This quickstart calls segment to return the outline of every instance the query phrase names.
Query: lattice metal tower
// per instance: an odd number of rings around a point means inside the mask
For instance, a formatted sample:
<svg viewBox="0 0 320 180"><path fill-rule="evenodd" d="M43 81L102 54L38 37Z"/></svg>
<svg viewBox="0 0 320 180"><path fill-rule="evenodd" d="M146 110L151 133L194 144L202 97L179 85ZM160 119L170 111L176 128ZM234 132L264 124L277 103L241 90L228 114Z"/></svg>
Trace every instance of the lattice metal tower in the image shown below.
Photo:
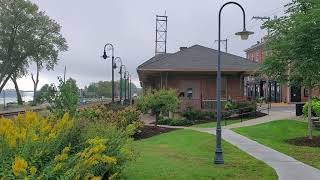
<svg viewBox="0 0 320 180"><path fill-rule="evenodd" d="M160 54L164 54L167 53L167 25L168 17L166 16L161 16L157 15L156 18L156 39L155 44L156 42L155 49L155 53L156 55Z"/></svg>

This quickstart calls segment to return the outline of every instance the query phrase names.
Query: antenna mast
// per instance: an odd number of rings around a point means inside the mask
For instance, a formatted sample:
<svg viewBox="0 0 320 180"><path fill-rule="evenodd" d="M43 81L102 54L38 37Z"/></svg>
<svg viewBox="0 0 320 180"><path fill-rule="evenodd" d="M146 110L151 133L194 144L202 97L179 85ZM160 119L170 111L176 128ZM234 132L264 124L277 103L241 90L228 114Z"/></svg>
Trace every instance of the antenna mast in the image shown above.
<svg viewBox="0 0 320 180"><path fill-rule="evenodd" d="M156 39L155 44L156 42L155 49L155 55L162 54L166 54L167 52L167 26L168 16L166 16L166 12L164 16L162 16L156 15Z"/></svg>

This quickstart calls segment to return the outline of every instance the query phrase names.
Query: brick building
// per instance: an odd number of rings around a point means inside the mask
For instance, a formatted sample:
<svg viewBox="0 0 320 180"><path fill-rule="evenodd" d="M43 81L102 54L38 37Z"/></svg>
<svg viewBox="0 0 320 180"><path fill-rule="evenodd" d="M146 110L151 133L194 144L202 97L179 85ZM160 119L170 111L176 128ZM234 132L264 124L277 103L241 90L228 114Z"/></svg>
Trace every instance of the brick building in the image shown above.
<svg viewBox="0 0 320 180"><path fill-rule="evenodd" d="M209 110L215 108L216 100L216 69L217 65L218 51L204 46L196 45L189 48L180 48L180 51L170 54L165 54L157 55L148 60L137 68L137 70L141 84L145 92L153 89L168 88L177 89L181 102L181 110L191 106L199 110ZM222 52L221 57L222 85L222 93L223 101L232 100L239 100L248 98L244 94L244 79L254 73L258 67L258 63L249 60L245 58Z"/></svg>
<svg viewBox="0 0 320 180"><path fill-rule="evenodd" d="M246 90L248 96L256 96L268 98L272 102L285 102L290 103L299 102L303 102L307 101L308 97L308 91L303 87L290 86L286 85L282 85L272 80L268 80L267 78L263 78L255 81L254 85L247 83ZM245 50L248 59L252 61L260 64L264 62L266 57L267 53L265 49L265 42L263 41L256 44ZM319 90L314 90L313 93L315 95L320 95ZM254 80L254 78L251 79Z"/></svg>

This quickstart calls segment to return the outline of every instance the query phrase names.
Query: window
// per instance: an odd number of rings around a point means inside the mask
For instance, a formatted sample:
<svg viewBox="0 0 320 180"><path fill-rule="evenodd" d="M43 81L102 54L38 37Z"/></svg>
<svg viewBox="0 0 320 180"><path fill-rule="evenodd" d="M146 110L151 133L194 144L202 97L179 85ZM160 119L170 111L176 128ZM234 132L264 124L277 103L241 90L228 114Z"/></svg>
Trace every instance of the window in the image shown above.
<svg viewBox="0 0 320 180"><path fill-rule="evenodd" d="M192 88L188 88L186 93L188 98L191 99L192 99L193 93L193 89Z"/></svg>
<svg viewBox="0 0 320 180"><path fill-rule="evenodd" d="M308 89L304 88L304 97L309 97L309 93Z"/></svg>

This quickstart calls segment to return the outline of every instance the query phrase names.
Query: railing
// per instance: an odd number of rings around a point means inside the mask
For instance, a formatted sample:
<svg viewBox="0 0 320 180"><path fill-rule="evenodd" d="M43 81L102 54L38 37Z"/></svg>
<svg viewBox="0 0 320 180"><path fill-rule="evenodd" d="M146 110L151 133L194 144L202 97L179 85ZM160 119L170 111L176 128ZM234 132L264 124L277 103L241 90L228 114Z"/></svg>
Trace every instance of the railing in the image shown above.
<svg viewBox="0 0 320 180"><path fill-rule="evenodd" d="M201 110L201 99L183 99L182 101L181 99L180 106L180 111L184 111L188 108L191 107L195 109L196 110Z"/></svg>

